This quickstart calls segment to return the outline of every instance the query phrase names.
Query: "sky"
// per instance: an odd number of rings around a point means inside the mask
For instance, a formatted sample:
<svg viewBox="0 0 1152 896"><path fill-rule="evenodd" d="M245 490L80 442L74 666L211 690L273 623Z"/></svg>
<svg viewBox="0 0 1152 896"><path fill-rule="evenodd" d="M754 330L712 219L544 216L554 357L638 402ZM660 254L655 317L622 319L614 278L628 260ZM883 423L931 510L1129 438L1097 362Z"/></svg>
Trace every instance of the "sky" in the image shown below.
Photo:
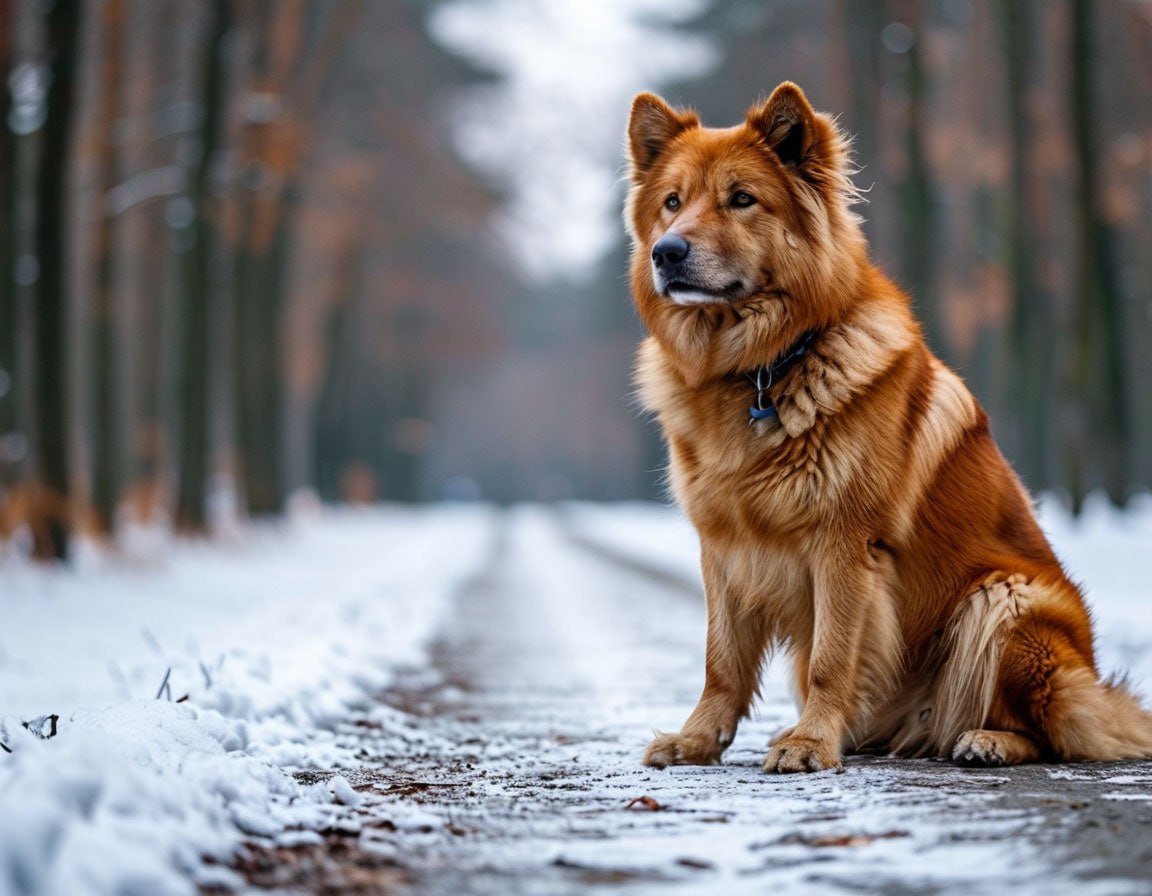
<svg viewBox="0 0 1152 896"><path fill-rule="evenodd" d="M690 19L708 4L701 0L457 0L438 8L430 23L433 37L446 48L504 76L497 86L478 89L460 102L455 119L455 140L465 159L508 191L509 202L496 227L502 241L526 274L535 281L579 281L594 274L597 263L620 239L624 136L631 97L642 90L658 90L662 83L699 76L716 63L716 51L702 36L672 30L675 25Z"/></svg>

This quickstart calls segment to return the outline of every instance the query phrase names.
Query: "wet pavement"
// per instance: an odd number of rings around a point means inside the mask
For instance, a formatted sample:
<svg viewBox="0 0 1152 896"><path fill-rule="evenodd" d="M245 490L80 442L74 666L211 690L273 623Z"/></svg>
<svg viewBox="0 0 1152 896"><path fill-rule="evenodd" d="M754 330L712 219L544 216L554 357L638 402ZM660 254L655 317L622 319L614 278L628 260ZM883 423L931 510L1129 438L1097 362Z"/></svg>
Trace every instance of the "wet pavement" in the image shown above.
<svg viewBox="0 0 1152 896"><path fill-rule="evenodd" d="M710 893L1065 893L1088 894L1152 893L1152 764L1075 765L968 771L940 761L850 757L842 773L772 777L759 770L769 735L795 719L779 663L772 667L757 718L744 724L721 766L655 771L639 761L653 728L674 730L691 709L703 678L704 611L697 585L572 530L561 516L539 509L508 512L497 528L485 567L457 595L425 667L405 669L379 708L348 724L340 736L358 747L363 766L344 773L363 799L346 825L298 848L254 848L239 866L256 889L280 892L445 894Z"/></svg>

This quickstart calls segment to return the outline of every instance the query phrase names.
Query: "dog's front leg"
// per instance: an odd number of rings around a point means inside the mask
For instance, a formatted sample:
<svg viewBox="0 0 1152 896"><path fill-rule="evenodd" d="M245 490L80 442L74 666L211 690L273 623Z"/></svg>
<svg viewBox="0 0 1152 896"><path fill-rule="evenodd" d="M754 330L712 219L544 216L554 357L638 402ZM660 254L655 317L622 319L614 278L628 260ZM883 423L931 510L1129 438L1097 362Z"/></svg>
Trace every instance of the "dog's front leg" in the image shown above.
<svg viewBox="0 0 1152 896"><path fill-rule="evenodd" d="M760 668L767 642L768 626L760 616L746 614L737 619L737 597L730 588L720 562L705 548L702 559L708 613L705 686L697 705L679 733L659 734L649 746L644 757L645 764L659 768L677 764L690 765L715 764L734 738L738 722L746 715L757 690Z"/></svg>
<svg viewBox="0 0 1152 896"><path fill-rule="evenodd" d="M878 581L865 556L859 562L843 561L828 563L813 570L814 618L810 658L807 673L807 698L796 726L788 735L775 742L764 763L765 770L772 772L808 772L840 767L843 743L848 724L857 710L861 644L872 604L878 597Z"/></svg>

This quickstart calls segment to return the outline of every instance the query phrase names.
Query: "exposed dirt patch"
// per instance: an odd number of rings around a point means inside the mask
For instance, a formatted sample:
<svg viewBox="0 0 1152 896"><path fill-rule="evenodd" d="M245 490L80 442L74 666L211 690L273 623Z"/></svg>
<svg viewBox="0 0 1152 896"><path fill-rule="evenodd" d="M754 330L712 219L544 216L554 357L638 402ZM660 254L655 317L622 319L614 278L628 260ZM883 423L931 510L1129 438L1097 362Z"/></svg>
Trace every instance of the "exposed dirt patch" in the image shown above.
<svg viewBox="0 0 1152 896"><path fill-rule="evenodd" d="M245 876L251 886L258 889L315 894L319 896L378 896L401 891L401 886L410 882L408 872L392 859L362 848L358 835L342 834L329 834L318 844L283 847L249 846L233 868ZM203 889L204 894L216 894L228 891Z"/></svg>

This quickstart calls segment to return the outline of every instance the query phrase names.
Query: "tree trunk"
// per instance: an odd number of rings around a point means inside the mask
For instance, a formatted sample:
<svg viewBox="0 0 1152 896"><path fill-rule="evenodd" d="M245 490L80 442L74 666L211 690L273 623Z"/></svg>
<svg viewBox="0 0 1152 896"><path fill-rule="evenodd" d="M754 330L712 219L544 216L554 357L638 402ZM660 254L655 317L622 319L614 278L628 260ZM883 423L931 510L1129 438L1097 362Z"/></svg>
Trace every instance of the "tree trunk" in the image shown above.
<svg viewBox="0 0 1152 896"><path fill-rule="evenodd" d="M282 510L281 429L280 357L281 353L281 307L283 283L283 266L286 255L287 225L280 216L268 246L250 238L237 253L236 339L237 407L237 430L247 512L255 516L274 514ZM254 220L248 217L250 232L256 229Z"/></svg>
<svg viewBox="0 0 1152 896"><path fill-rule="evenodd" d="M118 211L119 306L117 328L121 351L125 427L122 436L120 505L135 523L155 522L170 500L170 489L175 480L172 462L172 390L172 295L173 241L168 212L174 207L173 199L162 191ZM144 174L172 169L180 157L179 148L188 141L187 126L164 127L177 99L186 93L183 74L193 53L188 50L197 34L191 24L200 20L192 4L131 3L122 64L122 140L120 146L123 183L131 183Z"/></svg>
<svg viewBox="0 0 1152 896"><path fill-rule="evenodd" d="M70 154L74 118L75 72L81 29L81 6L78 0L58 0L45 11L45 57L49 72L46 115L41 134L41 155L35 184L37 216L33 235L38 276L34 289L35 327L34 350L35 356L38 426L33 443L33 464L40 483L36 505L31 511L35 557L65 559L68 553L71 489L69 455L72 445L68 409L68 236L71 222L69 194Z"/></svg>
<svg viewBox="0 0 1152 896"><path fill-rule="evenodd" d="M116 274L117 221L105 198L119 181L119 154L117 146L117 127L120 114L121 65L124 33L127 27L124 0L105 0L102 10L103 35L98 147L101 191L94 249L96 257L95 305L92 318L93 358L92 396L94 425L93 429L92 496L96 524L102 534L113 536L117 509L121 496L124 420L120 373L121 360L117 345L118 309Z"/></svg>
<svg viewBox="0 0 1152 896"><path fill-rule="evenodd" d="M16 140L8 123L11 105L9 82L14 53L13 38L12 0L0 0L0 539L10 535L7 511L8 491L16 479L15 441L17 434L16 388L20 385L16 367L18 321L14 263L16 252Z"/></svg>
<svg viewBox="0 0 1152 896"><path fill-rule="evenodd" d="M273 114L249 124L245 150L248 178L255 183L242 199L240 245L236 254L235 345L237 392L237 430L241 476L248 512L257 516L281 511L285 496L284 460L282 314L293 221L308 139L303 122L311 121L320 102L328 73L347 33L356 21L360 4L343 0L321 13L299 0L274 4L278 16L257 36L254 58L254 86L261 91ZM313 47L303 48L304 25L309 13L325 20Z"/></svg>
<svg viewBox="0 0 1152 896"><path fill-rule="evenodd" d="M1126 494L1127 450L1130 428L1126 392L1124 350L1121 328L1121 301L1111 251L1111 233L1100 212L1096 166L1098 158L1093 87L1094 55L1094 3L1090 0L1072 0L1072 125L1076 172L1076 236L1077 282L1075 338L1070 376L1072 397L1080 405L1074 419L1080 428L1073 436L1067 476L1075 509L1079 510L1087 490L1101 484L1114 502L1121 503Z"/></svg>
<svg viewBox="0 0 1152 896"><path fill-rule="evenodd" d="M886 22L884 6L872 0L837 0L838 33L843 36L841 47L844 54L844 74L841 85L845 95L846 124L853 137L854 158L864 166L865 180L872 178L865 172L878 170L880 165L878 131L880 120L880 86L883 82L880 60L880 34Z"/></svg>
<svg viewBox="0 0 1152 896"><path fill-rule="evenodd" d="M297 1L278 7L278 16L270 23L266 15L254 16L253 88L260 92L269 108L264 117L248 122L244 153L246 187L241 202L241 229L236 261L235 329L236 419L240 475L248 514L256 516L278 513L283 505L281 392L280 371L281 347L281 310L290 205L290 174L299 161L298 146L299 136L288 102L288 87L301 49L305 10L303 2ZM263 4L256 12L269 12Z"/></svg>
<svg viewBox="0 0 1152 896"><path fill-rule="evenodd" d="M181 410L181 440L177 481L177 526L182 532L201 533L207 529L206 489L209 477L210 433L209 382L213 353L211 341L212 265L216 237L212 169L219 150L223 120L226 40L232 23L231 0L215 0L202 67L200 153L191 182L191 199L194 210L194 242L184 257L181 281L182 329L181 373L178 394Z"/></svg>
<svg viewBox="0 0 1152 896"><path fill-rule="evenodd" d="M903 253L902 266L907 287L914 298L930 347L947 360L949 355L935 289L935 212L932 179L924 148L926 96L926 78L924 68L924 40L923 13L920 4L903 4L907 26L913 30L915 37L907 53L906 85L908 110L905 137L905 154L906 168L900 191L903 231Z"/></svg>
<svg viewBox="0 0 1152 896"><path fill-rule="evenodd" d="M1027 0L1005 0L1001 7L1002 45L1006 70L1011 169L1007 235L1007 260L1012 300L1009 337L1011 357L1004 369L1011 382L1007 384L1007 405L1013 412L1012 427L1013 455L1020 473L1032 489L1044 489L1052 484L1045 460L1050 439L1049 405L1052 383L1050 374L1051 310L1037 280L1029 219L1030 137L1032 131L1028 107L1029 78L1033 55L1031 3Z"/></svg>

